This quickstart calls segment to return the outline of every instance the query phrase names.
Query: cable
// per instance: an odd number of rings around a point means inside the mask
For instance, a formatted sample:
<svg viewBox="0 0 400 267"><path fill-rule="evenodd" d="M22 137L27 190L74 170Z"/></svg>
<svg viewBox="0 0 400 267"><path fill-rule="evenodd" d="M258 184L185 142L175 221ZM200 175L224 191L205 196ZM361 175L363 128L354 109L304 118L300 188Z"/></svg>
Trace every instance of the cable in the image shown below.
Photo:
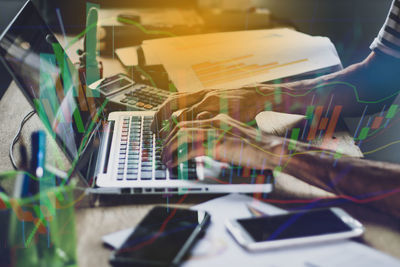
<svg viewBox="0 0 400 267"><path fill-rule="evenodd" d="M36 112L35 110L32 110L24 116L23 120L21 121L20 126L10 146L9 151L9 156L14 169L17 170L18 168L15 161L13 154L13 150L15 145L18 141L20 138L22 129L24 125Z"/></svg>

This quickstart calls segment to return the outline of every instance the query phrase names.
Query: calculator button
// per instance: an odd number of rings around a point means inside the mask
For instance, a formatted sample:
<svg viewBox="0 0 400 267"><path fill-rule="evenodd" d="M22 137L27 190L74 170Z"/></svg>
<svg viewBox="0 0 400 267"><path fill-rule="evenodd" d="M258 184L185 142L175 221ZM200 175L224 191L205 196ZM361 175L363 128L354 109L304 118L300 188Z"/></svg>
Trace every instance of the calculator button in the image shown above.
<svg viewBox="0 0 400 267"><path fill-rule="evenodd" d="M147 109L151 109L154 107L150 104L148 104L143 106L145 107L143 108Z"/></svg>
<svg viewBox="0 0 400 267"><path fill-rule="evenodd" d="M139 102L135 105L138 107L143 107L145 104L141 102Z"/></svg>

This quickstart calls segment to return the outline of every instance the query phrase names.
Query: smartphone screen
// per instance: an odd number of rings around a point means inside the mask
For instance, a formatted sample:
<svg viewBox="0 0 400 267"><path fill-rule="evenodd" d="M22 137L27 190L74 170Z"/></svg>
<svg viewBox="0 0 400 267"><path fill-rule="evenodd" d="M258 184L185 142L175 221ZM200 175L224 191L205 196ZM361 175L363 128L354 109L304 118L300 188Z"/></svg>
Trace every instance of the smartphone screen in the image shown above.
<svg viewBox="0 0 400 267"><path fill-rule="evenodd" d="M188 240L193 234L196 228L205 226L209 220L209 216L206 212L182 209L156 207L150 211L148 215L143 219L129 238L115 254L115 258L122 258L123 263L129 261L143 263L148 266L155 265L170 265L182 251Z"/></svg>
<svg viewBox="0 0 400 267"><path fill-rule="evenodd" d="M264 217L248 219L239 219L238 222L256 242L261 242L306 237L327 234L331 234L351 231L352 229L335 214L331 210L327 209L328 210L305 211L283 215L268 217Z"/></svg>

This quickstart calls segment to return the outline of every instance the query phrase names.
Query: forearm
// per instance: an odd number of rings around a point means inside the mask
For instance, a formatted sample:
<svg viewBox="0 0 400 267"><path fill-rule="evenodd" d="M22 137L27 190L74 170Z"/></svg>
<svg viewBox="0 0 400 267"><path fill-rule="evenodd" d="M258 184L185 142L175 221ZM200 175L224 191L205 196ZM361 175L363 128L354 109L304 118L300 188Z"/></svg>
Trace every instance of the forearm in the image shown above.
<svg viewBox="0 0 400 267"><path fill-rule="evenodd" d="M400 187L400 168L398 165L359 159L344 156L335 162L333 155L325 152L323 155L318 152L312 152L301 146L293 155L285 161L283 171L304 181L319 187L328 191L353 197L357 199L366 199L385 195ZM400 193L393 194L387 197L371 202L372 205L397 216L400 217Z"/></svg>

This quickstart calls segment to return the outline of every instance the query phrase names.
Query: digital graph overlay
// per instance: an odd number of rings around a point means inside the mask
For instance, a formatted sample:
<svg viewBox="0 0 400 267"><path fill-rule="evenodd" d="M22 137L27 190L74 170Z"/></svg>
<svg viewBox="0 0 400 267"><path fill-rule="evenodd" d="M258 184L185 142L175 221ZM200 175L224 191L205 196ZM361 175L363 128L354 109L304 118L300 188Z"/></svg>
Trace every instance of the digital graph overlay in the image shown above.
<svg viewBox="0 0 400 267"><path fill-rule="evenodd" d="M239 57L228 60L216 62L206 62L199 64L193 65L192 68L201 82L205 85L212 86L228 81L246 78L259 74L268 72L272 69L307 61L306 59L282 64L275 62L261 65L240 63L241 61L252 57L252 54L247 56ZM310 141L318 137L318 133L324 133L323 137L327 138L332 135L336 127L337 120L342 110L342 106L335 106L332 113L328 116L319 111L323 108L319 107L309 106L307 118L312 122L306 139ZM23 221L35 221L36 229L39 233L45 233L43 218L48 221L52 218L49 214L53 214L54 210L43 211L41 216L39 212L36 217L31 213L24 213L20 206L12 200L4 201L4 195L0 193L0 209L12 208L17 215L17 218ZM362 128L356 139L363 140L371 135L371 130L378 130L385 127L398 111L398 105L392 105L388 110L386 115L380 115L373 118L368 125ZM341 195L330 199L344 199L358 203L366 203L384 198L398 193L400 189L396 188L388 192L377 192L374 197L365 198ZM297 143L301 134L301 128L294 128L287 135L291 137L288 141L290 153L289 155L279 155L285 157L291 157L301 154L295 152ZM323 199L300 200L284 201L280 200L266 199L265 202L278 203L313 203ZM41 95L41 100L43 105L43 109L48 110L55 104L50 97L45 97ZM204 144L208 151L212 150L216 138L208 138ZM249 177L254 177L252 168L243 167L244 178ZM187 151L186 139L182 144L183 148L179 156L186 157ZM94 112L90 112L94 123L99 118L99 113ZM60 115L57 119L62 123L64 119L69 117ZM82 132L85 132L83 125L77 124L77 128ZM75 120L79 121L80 115L73 112ZM221 128L228 134L231 128ZM286 166L278 166L279 171L283 171ZM33 240L34 232L28 239L29 242ZM70 203L74 205L78 202L76 200ZM185 172L179 176L185 177ZM186 195L182 197L182 202L185 198ZM90 126L87 132L87 135L90 131ZM260 195L254 196L260 199ZM310 153L314 151L308 151L305 153ZM57 63L61 65L59 59ZM84 104L79 101L79 105ZM89 105L86 109L91 109ZM335 152L335 157L339 152ZM321 150L320 153L326 153ZM72 112L68 110L64 112ZM65 79L69 77L62 77Z"/></svg>

